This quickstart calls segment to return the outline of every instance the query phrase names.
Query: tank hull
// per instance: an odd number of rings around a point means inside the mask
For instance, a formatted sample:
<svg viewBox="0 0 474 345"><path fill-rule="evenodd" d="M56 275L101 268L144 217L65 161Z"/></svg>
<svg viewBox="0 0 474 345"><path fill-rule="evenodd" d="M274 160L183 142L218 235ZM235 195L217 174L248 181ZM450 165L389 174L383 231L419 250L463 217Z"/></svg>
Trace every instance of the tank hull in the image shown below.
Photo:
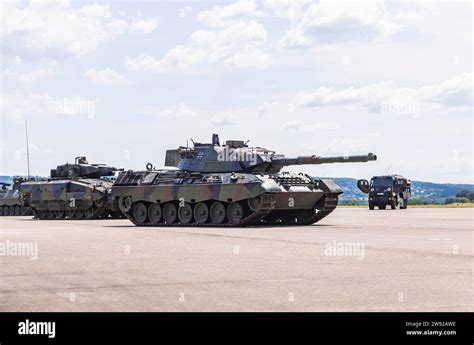
<svg viewBox="0 0 474 345"><path fill-rule="evenodd" d="M121 217L120 213L112 211L112 201L110 191L113 183L99 179L67 179L27 182L21 184L20 189L21 201L24 206L30 207L35 217L39 219L95 219L115 217Z"/></svg>
<svg viewBox="0 0 474 345"><path fill-rule="evenodd" d="M284 224L303 225L313 224L328 215L337 206L337 196L343 191L330 180L320 180L290 173L281 173L269 175L221 173L217 174L188 173L179 171L137 172L130 171L120 174L112 188L113 204L129 219L137 226L225 226L286 225ZM217 210L221 210L221 216Z"/></svg>
<svg viewBox="0 0 474 345"><path fill-rule="evenodd" d="M9 193L3 196L0 196L0 216L28 216L33 214L31 209L22 205L19 196L18 192L13 193Z"/></svg>

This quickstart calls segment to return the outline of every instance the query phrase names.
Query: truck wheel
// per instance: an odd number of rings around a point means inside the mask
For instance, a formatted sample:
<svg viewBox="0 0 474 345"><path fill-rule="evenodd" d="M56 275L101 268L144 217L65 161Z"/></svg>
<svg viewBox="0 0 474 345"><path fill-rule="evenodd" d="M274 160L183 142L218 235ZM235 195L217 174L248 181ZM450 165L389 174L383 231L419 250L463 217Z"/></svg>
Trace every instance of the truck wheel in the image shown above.
<svg viewBox="0 0 474 345"><path fill-rule="evenodd" d="M370 210L374 210L374 204L370 202L369 203L369 208Z"/></svg>
<svg viewBox="0 0 474 345"><path fill-rule="evenodd" d="M384 210L386 209L386 205L384 203L383 205L379 205L379 209Z"/></svg>

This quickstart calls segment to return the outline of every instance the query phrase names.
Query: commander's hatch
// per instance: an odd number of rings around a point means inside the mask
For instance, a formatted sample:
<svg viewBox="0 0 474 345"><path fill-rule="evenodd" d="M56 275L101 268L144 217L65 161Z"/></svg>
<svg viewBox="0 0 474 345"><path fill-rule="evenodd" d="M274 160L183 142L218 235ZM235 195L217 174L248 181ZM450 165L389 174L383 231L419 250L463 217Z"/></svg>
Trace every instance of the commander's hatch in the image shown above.
<svg viewBox="0 0 474 345"><path fill-rule="evenodd" d="M176 167L177 167L180 160L181 160L181 156L179 150L177 149L173 149L171 150L166 150L165 162L165 166Z"/></svg>

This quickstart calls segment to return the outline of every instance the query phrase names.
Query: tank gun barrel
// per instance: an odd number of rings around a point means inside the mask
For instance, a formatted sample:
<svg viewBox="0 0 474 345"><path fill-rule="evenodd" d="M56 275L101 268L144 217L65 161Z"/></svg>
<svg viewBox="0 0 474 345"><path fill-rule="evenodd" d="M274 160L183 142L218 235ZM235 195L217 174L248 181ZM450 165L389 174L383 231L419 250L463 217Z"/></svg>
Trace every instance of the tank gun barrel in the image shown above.
<svg viewBox="0 0 474 345"><path fill-rule="evenodd" d="M314 156L299 156L295 158L290 158L274 159L272 162L273 165L279 166L302 165L314 165L318 164L339 163L366 162L371 161L375 161L378 157L372 153L369 153L366 155L337 156L329 157L325 157L313 155Z"/></svg>

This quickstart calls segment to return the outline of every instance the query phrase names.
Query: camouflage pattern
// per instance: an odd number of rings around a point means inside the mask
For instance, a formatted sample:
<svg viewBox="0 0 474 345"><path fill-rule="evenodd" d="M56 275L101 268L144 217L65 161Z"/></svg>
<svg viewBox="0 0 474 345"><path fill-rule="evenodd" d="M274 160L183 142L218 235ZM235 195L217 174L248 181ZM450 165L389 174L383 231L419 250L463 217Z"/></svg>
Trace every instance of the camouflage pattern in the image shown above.
<svg viewBox="0 0 474 345"><path fill-rule="evenodd" d="M373 210L376 206L380 209L385 209L389 204L392 210L398 207L401 209L406 209L408 205L409 199L411 196L411 181L400 175L384 175L382 176L376 176L372 177L370 183L366 180L359 180L357 184L359 189L364 193L368 194L368 201L369 209Z"/></svg>
<svg viewBox="0 0 474 345"><path fill-rule="evenodd" d="M282 155L261 147L249 147L242 141L232 140L221 146L218 137L215 133L210 144L194 143L193 147L181 147L176 150L168 150L166 154L165 165L177 167L179 170L153 169L149 164L146 171L128 171L120 173L112 188L112 196L115 204L135 225L168 226L192 225L197 226L239 226L261 224L295 224L299 225L315 223L334 210L337 204L337 199L342 190L331 180L314 178L305 174L280 171L283 167L291 165L360 162L375 160L376 156L372 154L359 156L333 157L306 156L294 158L286 158Z"/></svg>
<svg viewBox="0 0 474 345"><path fill-rule="evenodd" d="M31 209L22 205L20 201L20 197L19 188L20 184L27 180L27 177L15 176L13 178L13 185L11 189L7 188L11 185L7 183L0 183L0 216L25 216L32 215Z"/></svg>
<svg viewBox="0 0 474 345"><path fill-rule="evenodd" d="M118 169L102 164L89 164L85 157L77 157L74 164L61 165L51 171L51 177L44 181L33 181L22 183L20 187L20 196L22 204L31 208L36 218L41 219L90 219L114 217L122 216L119 212L112 212L112 206L111 189L113 182L104 180L104 176L113 176Z"/></svg>

